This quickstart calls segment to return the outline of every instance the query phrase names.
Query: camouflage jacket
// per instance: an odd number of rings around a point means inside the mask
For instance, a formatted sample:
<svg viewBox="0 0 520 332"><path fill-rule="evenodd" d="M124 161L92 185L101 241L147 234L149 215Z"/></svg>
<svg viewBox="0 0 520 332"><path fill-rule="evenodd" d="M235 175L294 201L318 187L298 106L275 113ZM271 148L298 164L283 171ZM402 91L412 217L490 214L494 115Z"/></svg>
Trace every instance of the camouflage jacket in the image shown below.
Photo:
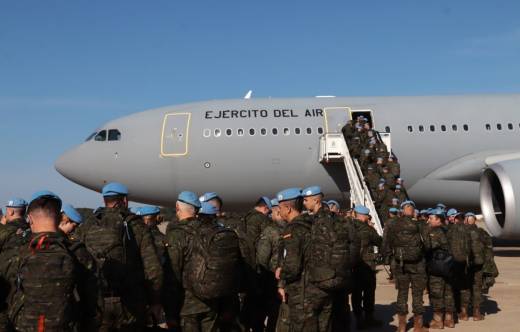
<svg viewBox="0 0 520 332"><path fill-rule="evenodd" d="M277 267L279 267L279 253L280 239L285 227L285 222L272 222L271 224L264 228L258 241L257 246L256 254L257 264L264 269L268 271L274 272Z"/></svg>
<svg viewBox="0 0 520 332"><path fill-rule="evenodd" d="M282 255L281 268L281 278L288 287L299 282L301 278L309 258L308 247L309 249L312 223L312 218L307 215L300 215L292 220L286 227L282 236L282 244L281 249L283 253Z"/></svg>
<svg viewBox="0 0 520 332"><path fill-rule="evenodd" d="M449 244L447 234L447 230L444 226L434 227L428 225L423 228L423 235L425 250L429 253L439 249L449 252Z"/></svg>
<svg viewBox="0 0 520 332"><path fill-rule="evenodd" d="M376 264L376 253L374 247L380 248L382 244L382 237L377 234L377 231L366 222L362 222L356 219L353 223L356 225L357 235L359 237L361 245L360 252L361 261L360 263L371 268L371 269L375 270Z"/></svg>

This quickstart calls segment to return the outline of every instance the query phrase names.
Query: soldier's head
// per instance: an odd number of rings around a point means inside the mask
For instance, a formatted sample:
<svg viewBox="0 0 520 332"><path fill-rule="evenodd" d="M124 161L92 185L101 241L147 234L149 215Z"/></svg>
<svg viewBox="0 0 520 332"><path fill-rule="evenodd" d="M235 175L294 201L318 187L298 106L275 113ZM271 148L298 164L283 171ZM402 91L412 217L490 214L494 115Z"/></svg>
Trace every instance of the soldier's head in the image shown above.
<svg viewBox="0 0 520 332"><path fill-rule="evenodd" d="M414 217L415 215L415 204L413 201L409 200L404 202L401 205L402 214L405 216L410 217Z"/></svg>
<svg viewBox="0 0 520 332"><path fill-rule="evenodd" d="M452 208L450 208L447 212L446 214L448 222L453 224L454 223L456 222L456 217L459 213L456 209Z"/></svg>
<svg viewBox="0 0 520 332"><path fill-rule="evenodd" d="M5 218L6 222L9 222L14 220L19 219L24 217L26 212L27 203L24 199L20 198L11 198L7 203L5 209L6 207L6 211Z"/></svg>
<svg viewBox="0 0 520 332"><path fill-rule="evenodd" d="M275 198L273 199L271 199L271 207L272 205L271 212L271 218L273 221L278 222L283 221L283 218L281 217L279 203L277 199Z"/></svg>
<svg viewBox="0 0 520 332"><path fill-rule="evenodd" d="M27 216L32 233L51 232L57 232L62 203L61 199L56 195L49 191L45 190L34 193L32 197L27 210Z"/></svg>
<svg viewBox="0 0 520 332"><path fill-rule="evenodd" d="M219 195L215 192L207 192L198 199L202 202L207 202L211 204L216 207L219 212L219 214L222 209L223 203L223 201Z"/></svg>
<svg viewBox="0 0 520 332"><path fill-rule="evenodd" d="M83 219L81 215L72 205L68 204L63 204L61 211L61 216L60 220L59 225L60 230L66 234L71 234L76 228L78 226L83 223Z"/></svg>
<svg viewBox="0 0 520 332"><path fill-rule="evenodd" d="M127 187L120 183L112 182L105 185L102 189L102 193L105 205L108 208L128 208L128 191Z"/></svg>
<svg viewBox="0 0 520 332"><path fill-rule="evenodd" d="M432 227L439 227L443 225L444 224L445 216L444 211L440 209L434 209L429 212L428 221L429 225Z"/></svg>
<svg viewBox="0 0 520 332"><path fill-rule="evenodd" d="M465 214L464 219L465 217L464 223L468 225L474 225L476 222L476 216L473 212L469 212Z"/></svg>
<svg viewBox="0 0 520 332"><path fill-rule="evenodd" d="M312 213L316 213L321 207L322 205L323 195L320 187L318 186L312 186L307 188L306 188L302 191L303 199L303 204L306 210Z"/></svg>
<svg viewBox="0 0 520 332"><path fill-rule="evenodd" d="M254 208L257 211L267 216L270 214L271 210L271 201L268 197L262 196L256 202Z"/></svg>
<svg viewBox="0 0 520 332"><path fill-rule="evenodd" d="M279 202L280 215L282 219L288 222L292 221L295 218L300 215L303 209L303 199L301 191L299 188L290 188L282 191L277 194L277 198Z"/></svg>
<svg viewBox="0 0 520 332"><path fill-rule="evenodd" d="M388 210L388 216L391 218L398 216L399 212L399 210L400 209L393 207Z"/></svg>
<svg viewBox="0 0 520 332"><path fill-rule="evenodd" d="M340 212L340 205L337 201L333 200L329 200L327 203L328 206L330 211L337 214Z"/></svg>
<svg viewBox="0 0 520 332"><path fill-rule="evenodd" d="M201 207L199 211L199 218L201 218L201 220L213 220L216 218L218 211L216 207L208 202L201 202Z"/></svg>
<svg viewBox="0 0 520 332"><path fill-rule="evenodd" d="M369 222L371 218L370 216L370 212L368 208L362 205L356 205L354 209L354 218L355 218L360 221L365 222Z"/></svg>
<svg viewBox="0 0 520 332"><path fill-rule="evenodd" d="M160 208L157 206L145 206L137 209L136 214L137 215L142 217L144 223L148 226L154 226L158 224L158 220L160 212Z"/></svg>
<svg viewBox="0 0 520 332"><path fill-rule="evenodd" d="M384 162L383 158L379 157L378 157L376 162L377 162L378 165L382 165Z"/></svg>
<svg viewBox="0 0 520 332"><path fill-rule="evenodd" d="M194 217L197 215L198 211L201 207L201 203L199 199L195 193L188 191L184 191L179 194L177 199L176 206L176 215L179 221Z"/></svg>

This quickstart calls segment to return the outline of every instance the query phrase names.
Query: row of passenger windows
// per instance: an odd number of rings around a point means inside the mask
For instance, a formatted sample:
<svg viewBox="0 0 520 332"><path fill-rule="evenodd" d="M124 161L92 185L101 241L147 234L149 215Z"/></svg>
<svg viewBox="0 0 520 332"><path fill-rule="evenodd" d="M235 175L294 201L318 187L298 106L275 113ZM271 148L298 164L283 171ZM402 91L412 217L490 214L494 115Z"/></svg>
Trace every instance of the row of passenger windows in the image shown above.
<svg viewBox="0 0 520 332"><path fill-rule="evenodd" d="M203 134L204 137L209 137L213 134L214 137L219 137L223 135L230 137L234 135L239 136L243 136L247 134L250 136L255 136L257 133L262 136L265 136L269 134L275 136L279 134L287 136L291 134L291 129L291 128L286 127L281 129L275 128L268 129L264 128L257 129L253 128L246 129L240 128L234 130L230 128L224 130L217 128L213 130L208 128L204 129ZM310 135L313 133L313 128L309 127L301 129L297 127L292 130L295 135L299 135L303 134ZM316 134L321 135L325 132L321 126L316 129Z"/></svg>
<svg viewBox="0 0 520 332"><path fill-rule="evenodd" d="M102 130L98 132L96 132L90 135L86 140L87 141L91 140L93 137L95 141L106 141L108 137L108 141L119 141L121 138L121 134L119 130L115 129L111 129L109 130Z"/></svg>
<svg viewBox="0 0 520 332"><path fill-rule="evenodd" d="M435 125L431 125L427 126L419 125L416 129L420 132L425 132L428 128L430 132L434 132L438 129ZM439 130L443 132L450 130L455 132L459 130L459 129L458 125L454 124L450 126L452 127L450 128L449 126L445 125L441 125L439 126ZM467 131L469 131L469 127L467 124L463 124L465 125L462 125L462 130ZM408 129L409 133L414 131L414 126L410 125L409 124Z"/></svg>

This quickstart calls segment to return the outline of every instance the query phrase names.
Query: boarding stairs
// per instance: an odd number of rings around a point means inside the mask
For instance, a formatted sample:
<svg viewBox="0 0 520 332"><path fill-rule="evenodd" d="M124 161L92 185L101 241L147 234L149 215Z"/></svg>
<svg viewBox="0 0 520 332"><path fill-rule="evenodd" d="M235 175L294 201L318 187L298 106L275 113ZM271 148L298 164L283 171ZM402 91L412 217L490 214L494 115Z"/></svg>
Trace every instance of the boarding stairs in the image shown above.
<svg viewBox="0 0 520 332"><path fill-rule="evenodd" d="M364 205L369 209L372 220L379 235L383 235L383 229L381 221L374 203L371 196L370 190L367 185L361 168L357 160L351 157L347 144L342 133L326 133L320 137L320 148L319 161L322 163L336 163L343 162L347 175L350 188L350 196L351 204L356 205ZM390 135L381 136L382 141L390 148L389 144Z"/></svg>

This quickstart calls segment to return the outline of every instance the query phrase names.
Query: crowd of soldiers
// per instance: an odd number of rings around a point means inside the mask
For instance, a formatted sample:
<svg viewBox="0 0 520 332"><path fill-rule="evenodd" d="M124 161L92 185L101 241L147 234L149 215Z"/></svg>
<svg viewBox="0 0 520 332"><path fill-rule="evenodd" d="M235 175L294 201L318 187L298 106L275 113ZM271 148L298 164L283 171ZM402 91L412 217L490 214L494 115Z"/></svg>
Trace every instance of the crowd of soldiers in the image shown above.
<svg viewBox="0 0 520 332"><path fill-rule="evenodd" d="M483 294L491 287L498 273L494 263L491 237L475 225L475 214L462 214L441 204L432 209L417 211L414 202L408 199L400 177L399 165L364 118L359 118L355 124L350 123L343 129L351 151L363 169L384 226L383 236L378 235L367 207L359 205L344 211L336 200L325 201L320 186L283 189L274 198L260 197L245 216L225 213L223 198L213 191L199 195L189 191L181 191L175 203L176 219L162 223L160 207L149 206L128 209L128 189L121 183L109 183L102 188L104 205L86 218L54 193L45 190L35 193L29 201L17 198L9 200L0 227L0 331L137 331L166 329L176 331L349 331L351 312L358 330L380 327L383 323L374 316L377 266L390 266L390 277L397 290L398 332L407 331L408 293L411 287L414 331L423 331L423 295L427 290L434 315L429 327L434 329L454 327L456 322L468 320L471 313L475 321L484 319L480 307Z"/></svg>

